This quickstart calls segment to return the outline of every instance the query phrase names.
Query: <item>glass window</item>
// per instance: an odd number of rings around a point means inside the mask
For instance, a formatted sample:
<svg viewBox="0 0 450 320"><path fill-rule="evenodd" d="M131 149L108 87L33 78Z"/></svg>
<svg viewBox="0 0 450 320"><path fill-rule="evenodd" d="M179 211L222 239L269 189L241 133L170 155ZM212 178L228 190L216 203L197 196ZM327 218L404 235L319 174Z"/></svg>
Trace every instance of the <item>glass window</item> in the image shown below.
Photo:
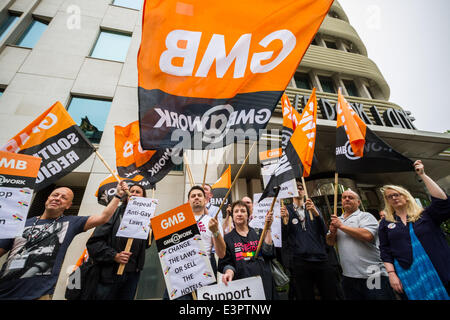
<svg viewBox="0 0 450 320"><path fill-rule="evenodd" d="M101 31L93 50L91 54L91 57L99 58L109 60L119 61L123 62L125 60L131 40L131 36L124 34L116 32L108 31Z"/></svg>
<svg viewBox="0 0 450 320"><path fill-rule="evenodd" d="M134 9L140 10L142 7L143 0L114 0L113 3L114 5L121 6Z"/></svg>
<svg viewBox="0 0 450 320"><path fill-rule="evenodd" d="M369 92L369 96L371 99L375 99L375 97L369 86L365 85L365 89L366 87L368 94Z"/></svg>
<svg viewBox="0 0 450 320"><path fill-rule="evenodd" d="M333 49L337 49L337 45L336 42L328 40L325 40L326 47L329 48Z"/></svg>
<svg viewBox="0 0 450 320"><path fill-rule="evenodd" d="M352 80L343 80L343 82L349 96L359 96L359 94L355 84Z"/></svg>
<svg viewBox="0 0 450 320"><path fill-rule="evenodd" d="M97 99L77 97L72 97L71 101L68 108L69 113L77 124L86 135L92 143L99 143L104 130L104 128L109 112L111 105L111 101Z"/></svg>
<svg viewBox="0 0 450 320"><path fill-rule="evenodd" d="M319 80L321 84L323 93L324 92L331 93L336 93L334 83L331 77L319 76Z"/></svg>
<svg viewBox="0 0 450 320"><path fill-rule="evenodd" d="M311 90L311 87L308 74L302 73L297 72L294 77L296 84L297 88Z"/></svg>
<svg viewBox="0 0 450 320"><path fill-rule="evenodd" d="M19 18L19 16L12 15L8 15L7 17L0 26L0 41L3 40L4 36L11 30Z"/></svg>
<svg viewBox="0 0 450 320"><path fill-rule="evenodd" d="M33 20L29 27L27 29L21 37L17 42L16 45L23 47L32 48L33 48L40 38L43 33L46 29L47 28L47 24L36 20Z"/></svg>
<svg viewBox="0 0 450 320"><path fill-rule="evenodd" d="M0 98L3 94L3 89L0 89Z"/></svg>

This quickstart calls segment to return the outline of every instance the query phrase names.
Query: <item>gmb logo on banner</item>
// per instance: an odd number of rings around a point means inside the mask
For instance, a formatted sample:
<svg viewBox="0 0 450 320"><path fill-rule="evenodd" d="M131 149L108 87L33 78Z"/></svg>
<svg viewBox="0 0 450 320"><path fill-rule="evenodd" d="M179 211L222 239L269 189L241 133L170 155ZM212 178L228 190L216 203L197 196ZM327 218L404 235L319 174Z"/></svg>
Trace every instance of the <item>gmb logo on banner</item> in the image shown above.
<svg viewBox="0 0 450 320"><path fill-rule="evenodd" d="M241 36L235 44L228 55L226 55L225 42L225 36L220 34L213 34L211 39L194 76L197 77L206 77L214 62L216 62L216 78L222 78L235 60L235 65L233 78L240 78L244 77L247 66L250 53L250 45L253 34L249 33ZM179 76L193 76L193 72L202 35L202 32L197 32L182 30L173 30L166 36L165 43L167 48L161 55L159 61L159 66L162 72L172 75ZM250 71L253 73L266 73L272 70L280 64L292 51L295 47L296 43L296 37L290 30L279 30L271 33L262 39L258 44L266 49L272 41L281 40L283 45L282 49L277 57L269 63L263 65L261 62L272 57L273 51L258 52L253 54L250 61ZM177 58L182 58L184 63L180 66L175 66L172 61ZM178 46L181 42L184 47Z"/></svg>

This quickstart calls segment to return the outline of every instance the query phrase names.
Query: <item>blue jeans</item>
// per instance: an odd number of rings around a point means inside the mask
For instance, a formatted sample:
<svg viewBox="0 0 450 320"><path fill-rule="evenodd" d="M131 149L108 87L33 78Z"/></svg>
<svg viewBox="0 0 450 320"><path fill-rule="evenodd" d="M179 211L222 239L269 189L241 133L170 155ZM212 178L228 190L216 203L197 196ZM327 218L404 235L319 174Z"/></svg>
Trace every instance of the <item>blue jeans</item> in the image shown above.
<svg viewBox="0 0 450 320"><path fill-rule="evenodd" d="M115 279L113 283L103 283L99 282L96 293L96 300L134 300L140 276L140 272L124 272L122 276L115 275Z"/></svg>
<svg viewBox="0 0 450 320"><path fill-rule="evenodd" d="M344 276L342 278L342 285L346 301L347 300L396 300L392 289L390 286L388 277L382 276L380 278L380 288L369 289L367 285L367 279L356 278L352 278Z"/></svg>

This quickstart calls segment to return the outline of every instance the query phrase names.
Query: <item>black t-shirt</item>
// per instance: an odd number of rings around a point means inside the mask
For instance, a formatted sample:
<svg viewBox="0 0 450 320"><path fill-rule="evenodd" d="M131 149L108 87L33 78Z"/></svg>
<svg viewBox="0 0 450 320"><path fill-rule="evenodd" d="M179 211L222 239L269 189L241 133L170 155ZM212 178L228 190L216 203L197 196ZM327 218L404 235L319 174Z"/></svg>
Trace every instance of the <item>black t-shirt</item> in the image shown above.
<svg viewBox="0 0 450 320"><path fill-rule="evenodd" d="M270 259L273 258L273 246L264 248L269 250L260 250L261 255L256 259L253 258L257 249L259 238L254 229L249 227L249 231L246 237L241 236L234 228L230 233L226 234L224 238L226 245L226 254L224 258L219 260L218 270L223 273L230 268L234 271L234 276L233 280L241 279L256 276L261 276L264 288L266 299L273 299L273 279L270 267Z"/></svg>
<svg viewBox="0 0 450 320"><path fill-rule="evenodd" d="M22 236L12 239L4 239L0 240L0 248L10 251L9 255L0 272L0 299L24 300L35 299L48 294L53 294L54 290L67 249L75 236L83 231L88 216L64 216L56 220L50 219L38 220L35 226L32 225L36 222L36 216L27 220L25 226Z"/></svg>

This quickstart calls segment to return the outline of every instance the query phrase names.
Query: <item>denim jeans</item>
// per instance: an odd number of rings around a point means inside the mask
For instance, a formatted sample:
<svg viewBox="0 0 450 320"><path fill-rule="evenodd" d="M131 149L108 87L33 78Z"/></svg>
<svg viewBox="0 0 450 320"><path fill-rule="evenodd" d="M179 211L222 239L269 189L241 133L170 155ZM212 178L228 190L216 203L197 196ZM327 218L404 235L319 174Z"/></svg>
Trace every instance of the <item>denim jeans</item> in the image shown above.
<svg viewBox="0 0 450 320"><path fill-rule="evenodd" d="M367 283L367 279L359 278L353 278L342 276L342 285L344 292L346 300L396 300L392 289L389 283L389 278L384 276L380 276L380 285L378 289L377 288L369 289Z"/></svg>

